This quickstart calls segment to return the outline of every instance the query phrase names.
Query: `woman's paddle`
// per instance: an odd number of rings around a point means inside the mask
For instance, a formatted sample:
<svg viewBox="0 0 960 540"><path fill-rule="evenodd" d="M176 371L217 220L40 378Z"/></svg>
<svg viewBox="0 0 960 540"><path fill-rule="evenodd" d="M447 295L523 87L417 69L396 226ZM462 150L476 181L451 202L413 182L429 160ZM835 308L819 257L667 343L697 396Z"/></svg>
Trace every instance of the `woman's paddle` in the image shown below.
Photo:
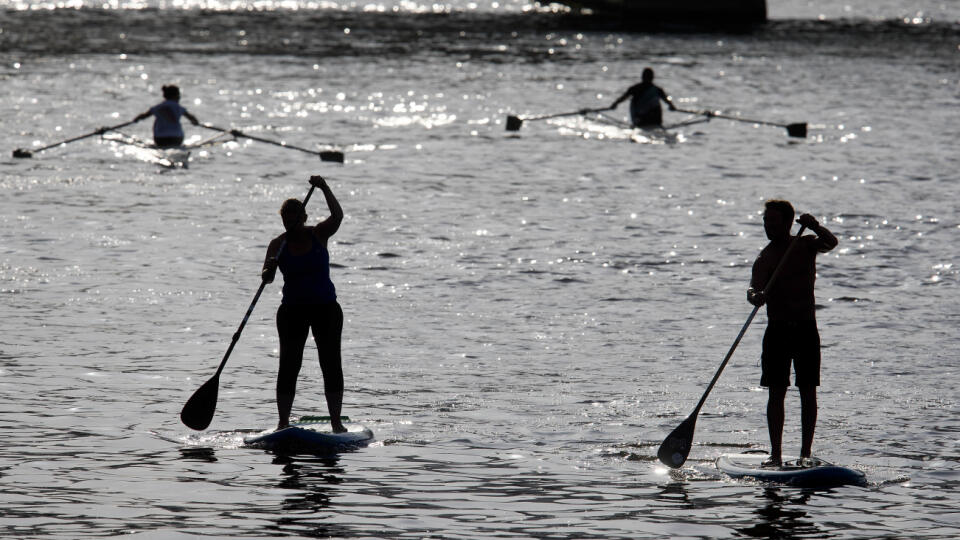
<svg viewBox="0 0 960 540"><path fill-rule="evenodd" d="M534 121L535 120L543 120L561 117L579 115L593 112L594 113L611 110L611 108L601 108L597 109L582 109L577 111L530 117L520 118L521 117L511 115L507 117L506 128L507 131L518 131L521 127L524 120Z"/></svg>
<svg viewBox="0 0 960 540"><path fill-rule="evenodd" d="M246 134L237 129L230 130L206 124L199 124L205 128L224 133L228 133L237 137L242 137L261 142L295 150L319 156L322 161L326 161L344 163L344 154L340 151L316 151L272 140Z"/></svg>
<svg viewBox="0 0 960 540"><path fill-rule="evenodd" d="M251 314L268 281L262 280L260 285L239 327L233 336L230 344L215 374L190 397L182 409L180 416L182 422L187 426L195 430L204 430L209 426L214 415L218 396L219 377ZM303 202L305 208L315 188L312 184Z"/></svg>
<svg viewBox="0 0 960 540"><path fill-rule="evenodd" d="M660 461L671 468L680 468L686 460L692 445L692 441L697 417L708 396L755 316L761 306L757 305L753 309L722 362L693 412L676 428L669 434L659 447L657 454ZM796 236L781 259L763 290L764 295L769 293L773 284L790 253L796 245L805 228L802 224Z"/></svg>
<svg viewBox="0 0 960 540"><path fill-rule="evenodd" d="M37 149L31 150L18 148L13 151L13 158L31 158L34 153L38 153L51 148L91 137L95 135L100 135L108 131L115 130L134 123L137 121L131 121L113 126L99 128L95 131L42 147Z"/></svg>
<svg viewBox="0 0 960 540"><path fill-rule="evenodd" d="M760 120L755 120L715 113L710 111L698 111L679 109L675 109L679 112L702 115L711 118L720 118L747 123L765 125L786 128L789 136L801 138L806 138L807 134L807 123L799 123L785 124Z"/></svg>

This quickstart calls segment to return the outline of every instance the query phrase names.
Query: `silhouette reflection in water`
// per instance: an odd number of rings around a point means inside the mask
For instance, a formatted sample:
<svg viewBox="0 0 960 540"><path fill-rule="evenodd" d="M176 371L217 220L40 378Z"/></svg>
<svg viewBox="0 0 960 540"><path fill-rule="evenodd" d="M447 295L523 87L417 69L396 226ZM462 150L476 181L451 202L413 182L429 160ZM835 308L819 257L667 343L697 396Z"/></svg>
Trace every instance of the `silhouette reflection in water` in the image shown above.
<svg viewBox="0 0 960 540"><path fill-rule="evenodd" d="M274 523L266 526L265 530L277 534L282 533L286 535L294 533L299 537L316 538L345 537L354 536L355 532L349 526L330 522L333 502L338 496L338 486L344 482L345 471L339 464L339 459L335 457L316 458L278 454L271 463L282 466L282 476L276 487L291 493L284 498L281 503L282 511L275 518Z"/></svg>
<svg viewBox="0 0 960 540"><path fill-rule="evenodd" d="M806 505L813 493L812 491L790 492L792 496L784 496L779 488L765 488L762 496L766 503L755 511L758 517L757 522L749 527L738 528L738 531L749 537L758 538L780 539L811 538L823 538L826 534L812 520L806 511L801 508Z"/></svg>

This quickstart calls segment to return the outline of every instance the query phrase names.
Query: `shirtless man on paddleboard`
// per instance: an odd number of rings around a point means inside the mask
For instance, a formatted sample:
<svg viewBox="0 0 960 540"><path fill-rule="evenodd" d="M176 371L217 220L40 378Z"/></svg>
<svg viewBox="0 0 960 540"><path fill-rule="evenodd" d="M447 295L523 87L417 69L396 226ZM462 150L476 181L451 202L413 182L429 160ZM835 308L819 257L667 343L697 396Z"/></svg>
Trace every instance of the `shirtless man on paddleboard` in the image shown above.
<svg viewBox="0 0 960 540"><path fill-rule="evenodd" d="M763 466L780 467L782 460L782 435L784 423L784 400L790 381L790 367L792 362L795 372L795 382L800 392L802 435L800 459L810 457L817 415L816 389L820 382L820 339L815 317L814 283L816 275L815 260L817 254L830 251L839 244L837 238L810 214L802 214L797 222L817 235L796 237L790 233L795 213L791 204L783 200L770 200L765 203L764 228L770 243L763 249L753 265L751 282L747 295L748 302L756 306L767 305L768 324L763 338L761 385L769 389L767 417L771 448L770 459ZM791 251L769 294L764 295L763 290L781 259L795 240L797 245Z"/></svg>

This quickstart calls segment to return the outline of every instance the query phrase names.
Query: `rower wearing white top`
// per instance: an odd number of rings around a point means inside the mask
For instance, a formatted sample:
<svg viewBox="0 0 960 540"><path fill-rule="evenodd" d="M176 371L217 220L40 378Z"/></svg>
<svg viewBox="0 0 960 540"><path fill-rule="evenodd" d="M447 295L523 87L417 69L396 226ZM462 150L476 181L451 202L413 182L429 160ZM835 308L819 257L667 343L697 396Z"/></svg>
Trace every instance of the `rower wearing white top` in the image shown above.
<svg viewBox="0 0 960 540"><path fill-rule="evenodd" d="M652 68L645 68L642 73L642 82L632 86L609 107L614 110L618 105L631 96L630 110L632 123L636 127L658 127L662 125L662 110L660 104L661 100L668 104L670 110L677 110L669 96L659 87L653 84L654 74Z"/></svg>
<svg viewBox="0 0 960 540"><path fill-rule="evenodd" d="M180 89L174 85L162 86L164 101L158 104L134 118L135 123L151 116L155 117L153 128L154 141L157 147L166 148L179 146L183 143L184 132L180 122L181 115L185 117L194 125L199 125L198 119L179 104L180 96Z"/></svg>

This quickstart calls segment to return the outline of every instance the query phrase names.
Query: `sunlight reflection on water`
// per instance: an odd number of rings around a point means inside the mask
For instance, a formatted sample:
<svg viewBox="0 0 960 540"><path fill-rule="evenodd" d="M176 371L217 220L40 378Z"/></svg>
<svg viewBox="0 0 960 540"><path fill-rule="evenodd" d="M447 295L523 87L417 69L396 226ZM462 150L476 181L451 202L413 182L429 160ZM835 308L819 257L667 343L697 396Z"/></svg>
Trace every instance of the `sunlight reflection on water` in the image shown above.
<svg viewBox="0 0 960 540"><path fill-rule="evenodd" d="M205 121L316 150L334 146L347 154L343 166L247 139L193 153L189 169L165 169L95 137L23 159L6 158L0 178L0 297L3 301L0 384L6 433L2 530L10 537L72 537L88 534L417 536L732 537L754 534L793 538L949 535L957 501L956 289L958 285L955 126L940 109L901 106L918 101L956 106L950 55L905 37L876 56L860 55L863 43L824 31L825 49L780 36L639 35L567 30L512 30L484 17L477 33L439 33L418 45L403 45L420 19L401 19L369 38L362 27L322 33L305 53L269 48L317 21L216 14L202 22L222 41L190 41L184 50L97 53L97 42L152 24L134 12L72 36L93 52L62 52L58 39L6 66L4 113L8 144L32 148L133 116L152 103L165 80L181 83L191 109ZM765 242L758 215L767 197L787 197L840 235L840 249L819 258L818 299L825 359L817 453L867 471L872 486L810 493L729 481L715 472L712 461L723 452L767 445L757 367L762 321L751 328L702 413L688 468L667 472L654 458L657 445L693 407L749 310L743 296L753 258ZM311 173L326 174L348 214L331 247L333 274L346 316L344 343L348 414L372 428L379 443L334 459L271 454L238 447L239 434L273 425L278 286L267 288L223 374L215 423L206 434L187 434L176 415L185 398L211 375L257 286L266 242L281 230L277 210L286 197L303 197ZM812 136L794 142L781 129L719 120L683 129L674 141L648 145L646 135L583 119L526 122L518 133L505 132L505 116L573 110L608 102L646 62L655 65L665 88L688 102L788 121L810 121ZM323 413L320 370L311 360L303 368L296 413ZM234 50L238 27L245 27L251 55ZM260 42L253 30L262 19L276 23ZM353 39L369 47L333 55ZM310 218L324 216L322 199L313 199ZM140 123L129 133L148 138L149 126ZM859 90L854 101L833 83ZM800 437L791 417L788 446ZM243 6L276 11L279 2Z"/></svg>

